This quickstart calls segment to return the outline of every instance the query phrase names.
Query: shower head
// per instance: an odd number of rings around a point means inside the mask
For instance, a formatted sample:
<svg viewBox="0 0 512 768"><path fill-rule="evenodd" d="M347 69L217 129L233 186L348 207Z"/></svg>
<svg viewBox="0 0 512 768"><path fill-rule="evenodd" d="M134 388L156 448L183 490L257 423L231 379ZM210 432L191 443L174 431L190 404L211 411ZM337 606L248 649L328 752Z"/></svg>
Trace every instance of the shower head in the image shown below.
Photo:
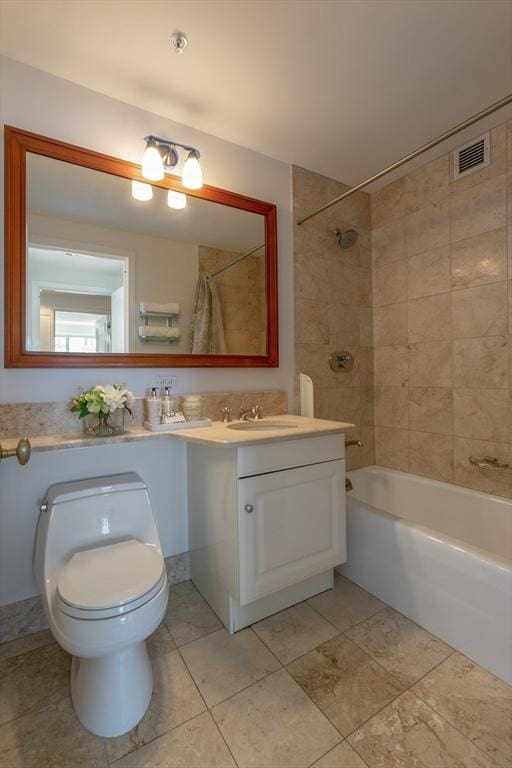
<svg viewBox="0 0 512 768"><path fill-rule="evenodd" d="M358 232L354 229L348 229L343 231L339 230L336 230L336 235L340 248L344 250L349 248L357 241L358 237Z"/></svg>

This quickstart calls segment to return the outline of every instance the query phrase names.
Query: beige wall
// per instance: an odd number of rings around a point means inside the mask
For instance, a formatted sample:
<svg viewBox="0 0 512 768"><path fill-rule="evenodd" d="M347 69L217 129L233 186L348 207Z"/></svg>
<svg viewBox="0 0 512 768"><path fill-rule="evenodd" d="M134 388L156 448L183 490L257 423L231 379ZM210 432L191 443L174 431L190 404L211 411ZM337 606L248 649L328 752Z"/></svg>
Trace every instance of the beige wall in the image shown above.
<svg viewBox="0 0 512 768"><path fill-rule="evenodd" d="M492 131L491 166L456 181L451 181L451 155L445 155L372 194L371 207L373 282L375 409L375 459L378 464L506 496L511 494L511 474L473 469L467 460L470 455L492 455L505 462L510 462L510 333L512 326L510 304L512 271L511 254L512 123L502 125Z"/></svg>
<svg viewBox="0 0 512 768"><path fill-rule="evenodd" d="M352 437L363 439L364 449L350 448L347 455L348 467L373 464L373 404L372 335L370 230L370 196L364 193L358 193L345 202L318 216L301 226L295 224L294 237L295 348L296 376L302 371L312 377L315 387L315 416L354 422L357 428ZM294 221L348 188L323 176L295 167L293 172ZM329 355L336 350L349 350L355 357L354 370L349 373L332 372L328 363ZM348 250L340 250L334 231L342 227L355 227L359 232L358 242Z"/></svg>
<svg viewBox="0 0 512 768"><path fill-rule="evenodd" d="M227 354L256 355L264 355L266 350L266 317L264 252L250 256L215 277L215 282L218 288L221 304L225 335ZM198 251L200 276L204 276L219 269L234 260L242 254L200 245Z"/></svg>

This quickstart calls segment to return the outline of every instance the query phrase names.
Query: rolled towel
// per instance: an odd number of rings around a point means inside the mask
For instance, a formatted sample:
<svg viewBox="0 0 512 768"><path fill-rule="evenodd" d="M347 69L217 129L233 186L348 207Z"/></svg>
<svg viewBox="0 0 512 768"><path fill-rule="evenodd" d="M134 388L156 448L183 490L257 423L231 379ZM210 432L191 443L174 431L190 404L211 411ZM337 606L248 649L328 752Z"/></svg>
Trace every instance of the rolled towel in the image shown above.
<svg viewBox="0 0 512 768"><path fill-rule="evenodd" d="M180 304L176 302L161 303L153 302L148 302L140 301L140 315L180 315Z"/></svg>
<svg viewBox="0 0 512 768"><path fill-rule="evenodd" d="M179 328L162 326L148 325L141 325L139 328L139 336L141 339L156 338L165 340L168 339L179 339L181 334Z"/></svg>

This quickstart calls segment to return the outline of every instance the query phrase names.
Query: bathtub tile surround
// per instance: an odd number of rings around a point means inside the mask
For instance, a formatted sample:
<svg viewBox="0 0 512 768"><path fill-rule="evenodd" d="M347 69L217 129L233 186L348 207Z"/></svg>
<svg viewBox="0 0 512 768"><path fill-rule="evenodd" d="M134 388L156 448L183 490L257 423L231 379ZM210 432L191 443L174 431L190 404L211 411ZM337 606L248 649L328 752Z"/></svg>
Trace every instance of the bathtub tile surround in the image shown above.
<svg viewBox="0 0 512 768"><path fill-rule="evenodd" d="M370 244L370 196L365 193L358 193L344 202L309 221L305 226L294 228L294 272L296 387L300 371L312 377L315 387L315 417L351 421L357 426L352 436L363 441L364 449L352 448L347 451L347 467L351 468L373 463L373 327L371 301L372 279ZM347 186L323 176L298 167L293 167L293 204L295 220L329 199L346 190ZM349 350L354 356L354 370L349 373L334 373L328 365L329 354L336 350ZM356 243L346 250L340 249L335 231L355 227L359 235ZM298 406L298 393L296 389L296 410Z"/></svg>
<svg viewBox="0 0 512 768"><path fill-rule="evenodd" d="M31 403L16 403L0 404L0 438L17 437L21 435L38 436L78 433L84 432L82 422L77 419L75 414L69 412L69 401L61 402ZM277 390L267 391L210 393L202 394L202 417L220 421L222 407L229 405L233 412L233 418L237 418L240 409L257 403L262 405L264 415L280 415L288 412L286 392ZM144 397L137 397L133 409L133 419L126 419L126 427L142 427L144 419ZM176 395L178 409L183 394Z"/></svg>
<svg viewBox="0 0 512 768"><path fill-rule="evenodd" d="M388 765L425 763L450 768L507 768L511 747L509 725L512 689L352 583L335 574L335 591L347 598L351 628L338 629L306 602L275 616L273 629L279 628L279 643L264 621L233 636L198 619L193 596L199 595L190 581L173 587L171 600L179 600L183 620L187 614L195 639L180 646L182 626L166 628L162 623L148 643L156 682L152 706L138 727L123 737L102 740L85 731L77 720L59 670L70 663L56 643L28 651L25 639L11 642L6 691L1 706L4 722L0 727L0 762L11 768L23 768L33 765L105 768L110 764L135 768L158 765L209 766L216 768L276 765L292 768L358 768L381 765L383 751ZM329 626L334 636L326 640L323 631L310 639L317 644L286 665L273 652L285 649L297 653L308 644L307 627ZM45 680L53 674L56 679L51 700L35 700L28 694L45 688ZM306 625L303 618L317 617ZM367 606L357 615L357 605Z"/></svg>
<svg viewBox="0 0 512 768"><path fill-rule="evenodd" d="M479 470L468 463L469 454L496 456L510 463L511 422L510 417L510 346L512 287L512 251L507 254L512 245L512 121L491 130L491 166L454 182L451 178L450 155L443 156L394 181L371 196L375 402L375 462L381 465L508 497L512 497L512 474Z"/></svg>

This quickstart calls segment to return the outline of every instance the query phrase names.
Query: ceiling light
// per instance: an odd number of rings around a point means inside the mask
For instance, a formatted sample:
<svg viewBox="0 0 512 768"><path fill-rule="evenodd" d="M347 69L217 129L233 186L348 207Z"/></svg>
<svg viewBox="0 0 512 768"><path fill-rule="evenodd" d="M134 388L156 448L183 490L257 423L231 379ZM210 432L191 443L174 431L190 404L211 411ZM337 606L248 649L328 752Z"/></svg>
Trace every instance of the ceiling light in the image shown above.
<svg viewBox="0 0 512 768"><path fill-rule="evenodd" d="M151 181L158 181L164 179L164 166L157 142L152 137L146 138L146 148L144 152L142 164L142 176Z"/></svg>
<svg viewBox="0 0 512 768"><path fill-rule="evenodd" d="M203 176L200 164L199 163L199 152L193 148L189 153L182 172L182 180L183 186L189 189L200 189L203 185Z"/></svg>
<svg viewBox="0 0 512 768"><path fill-rule="evenodd" d="M187 198L185 194L174 190L168 190L167 203L170 208L177 209L184 209L187 205Z"/></svg>
<svg viewBox="0 0 512 768"><path fill-rule="evenodd" d="M132 197L137 200L142 201L147 201L152 199L153 195L153 191L151 185L140 181L132 180Z"/></svg>

